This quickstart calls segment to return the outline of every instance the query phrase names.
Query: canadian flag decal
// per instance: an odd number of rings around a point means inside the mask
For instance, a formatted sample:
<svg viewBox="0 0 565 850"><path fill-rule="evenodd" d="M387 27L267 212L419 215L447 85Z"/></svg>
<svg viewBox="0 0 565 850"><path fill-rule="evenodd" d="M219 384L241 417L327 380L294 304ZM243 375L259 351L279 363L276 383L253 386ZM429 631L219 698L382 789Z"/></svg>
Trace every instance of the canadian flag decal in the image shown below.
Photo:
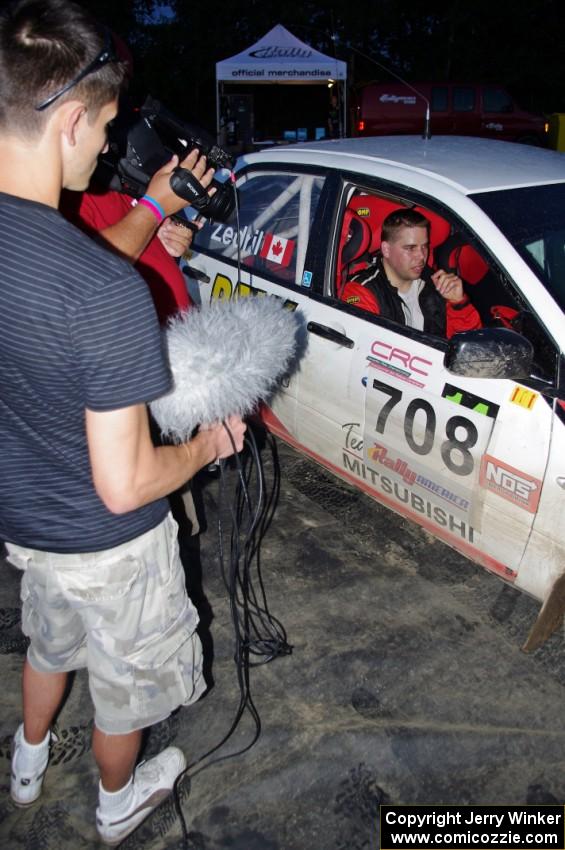
<svg viewBox="0 0 565 850"><path fill-rule="evenodd" d="M291 260L294 248L295 242L291 240L266 232L260 252L260 256L274 263L284 266L288 266Z"/></svg>

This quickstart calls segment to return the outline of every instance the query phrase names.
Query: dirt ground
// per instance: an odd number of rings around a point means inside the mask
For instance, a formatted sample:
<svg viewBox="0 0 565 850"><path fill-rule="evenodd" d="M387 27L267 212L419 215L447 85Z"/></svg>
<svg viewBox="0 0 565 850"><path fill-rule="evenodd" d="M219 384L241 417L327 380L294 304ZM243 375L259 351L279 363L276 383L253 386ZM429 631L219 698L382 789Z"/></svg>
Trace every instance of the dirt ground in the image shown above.
<svg viewBox="0 0 565 850"><path fill-rule="evenodd" d="M270 611L284 626L292 653L251 669L248 685L262 725L258 741L245 753L216 763L182 781L179 794L189 838L185 843L172 799L163 804L122 846L128 850L359 850L378 848L379 803L486 804L562 803L565 798L565 738L563 636L560 632L532 656L519 651L539 610L537 604L411 525L284 446L279 446L281 476L278 506L260 548L261 569ZM99 847L93 820L98 785L89 742L92 712L85 674L79 671L57 722L58 737L40 801L28 810L17 809L8 798L10 742L20 718L20 673L27 644L19 628L19 573L4 562L0 587L0 846L5 850L82 850ZM229 521L227 507L219 508L219 476L208 473L201 482L206 531L199 537L200 553L191 552L191 585L202 613L210 689L197 705L183 709L150 731L144 754L148 756L173 742L194 762L223 739L237 712L239 697L230 609L218 562L217 516ZM247 710L233 736L215 755L227 756L250 744L256 726ZM275 477L267 448L263 453L270 487ZM230 503L236 477L230 472L225 490Z"/></svg>

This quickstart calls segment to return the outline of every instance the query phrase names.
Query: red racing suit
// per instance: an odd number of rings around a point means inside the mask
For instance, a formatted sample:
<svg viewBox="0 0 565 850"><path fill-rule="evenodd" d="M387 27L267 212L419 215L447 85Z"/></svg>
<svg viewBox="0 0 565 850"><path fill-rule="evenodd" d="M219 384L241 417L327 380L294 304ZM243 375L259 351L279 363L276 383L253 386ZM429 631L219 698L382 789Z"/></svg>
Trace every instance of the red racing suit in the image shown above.
<svg viewBox="0 0 565 850"><path fill-rule="evenodd" d="M347 303L397 322L402 325L406 325L406 319L402 301L396 288L389 282L379 254L376 261L368 268L354 275L345 285L340 298ZM447 301L437 291L431 279L432 270L426 266L421 279L423 283L418 298L420 308L424 317L424 331L436 335L449 338L456 333L482 328L479 314L466 295L460 302Z"/></svg>

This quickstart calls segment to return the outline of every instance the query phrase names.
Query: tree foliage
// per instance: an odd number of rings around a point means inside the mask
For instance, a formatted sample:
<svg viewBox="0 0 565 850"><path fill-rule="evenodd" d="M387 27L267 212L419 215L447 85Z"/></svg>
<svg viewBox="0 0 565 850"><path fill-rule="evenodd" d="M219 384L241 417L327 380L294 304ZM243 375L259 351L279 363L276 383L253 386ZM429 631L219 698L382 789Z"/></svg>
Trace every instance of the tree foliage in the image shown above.
<svg viewBox="0 0 565 850"><path fill-rule="evenodd" d="M246 48L279 22L300 38L325 53L348 61L350 85L355 86L371 79L388 79L383 64L410 80L446 80L495 82L506 85L528 109L543 111L565 111L565 12L559 0L540 0L536 3L515 0L511 6L486 0L440 0L436 2L381 0L374 2L359 0L288 0L283 4L269 0L222 0L221 4L199 3L189 0L171 0L166 7L151 0L82 0L98 16L129 41L135 60L136 89L149 91L178 113L213 128L215 119L215 63Z"/></svg>

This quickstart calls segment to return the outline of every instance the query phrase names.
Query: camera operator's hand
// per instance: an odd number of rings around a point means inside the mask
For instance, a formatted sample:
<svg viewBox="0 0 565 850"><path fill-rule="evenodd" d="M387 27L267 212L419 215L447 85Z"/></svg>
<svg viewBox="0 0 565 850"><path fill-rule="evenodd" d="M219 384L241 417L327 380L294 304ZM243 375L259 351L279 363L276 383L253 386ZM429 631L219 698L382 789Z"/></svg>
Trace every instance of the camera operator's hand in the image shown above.
<svg viewBox="0 0 565 850"><path fill-rule="evenodd" d="M166 218L157 230L157 235L169 255L176 258L183 256L188 249L192 241L193 233L190 229L178 224L170 218Z"/></svg>
<svg viewBox="0 0 565 850"><path fill-rule="evenodd" d="M170 178L173 171L179 164L179 159L176 155L154 174L146 190L146 194L158 201L163 208L167 217L179 211L187 205L187 201L180 197L171 189ZM205 189L209 186L216 171L212 168L207 168L206 158L200 154L199 149L194 149L180 163L181 167L185 168L191 172Z"/></svg>
<svg viewBox="0 0 565 850"><path fill-rule="evenodd" d="M200 154L198 149L193 149L185 159L180 162L180 166L189 170L197 178L204 188L207 188L211 183L215 173L215 168L207 168L207 161L205 156Z"/></svg>

